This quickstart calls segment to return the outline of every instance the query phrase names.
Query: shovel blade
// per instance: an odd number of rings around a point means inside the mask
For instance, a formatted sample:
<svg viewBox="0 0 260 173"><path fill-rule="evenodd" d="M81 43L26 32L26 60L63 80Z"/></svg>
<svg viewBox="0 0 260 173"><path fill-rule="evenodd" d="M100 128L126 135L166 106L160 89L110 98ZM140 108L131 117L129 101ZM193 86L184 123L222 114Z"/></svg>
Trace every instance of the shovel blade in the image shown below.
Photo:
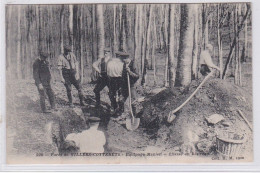
<svg viewBox="0 0 260 173"><path fill-rule="evenodd" d="M126 128L131 131L132 131L136 130L139 126L140 122L140 118L132 118L130 119L126 119Z"/></svg>

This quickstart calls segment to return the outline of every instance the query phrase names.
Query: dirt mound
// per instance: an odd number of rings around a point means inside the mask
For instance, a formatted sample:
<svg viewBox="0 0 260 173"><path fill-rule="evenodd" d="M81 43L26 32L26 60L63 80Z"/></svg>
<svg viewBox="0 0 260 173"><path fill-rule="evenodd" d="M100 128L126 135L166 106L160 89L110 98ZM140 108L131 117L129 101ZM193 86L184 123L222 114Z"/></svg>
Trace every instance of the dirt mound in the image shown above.
<svg viewBox="0 0 260 173"><path fill-rule="evenodd" d="M204 85L196 94L181 110L176 113L177 117L171 124L167 123L167 117L169 113L183 103L192 93L200 83L202 81L193 81L190 86L184 89L178 88L171 92L168 88L164 90L154 96L150 97L144 104L144 109L142 113L141 125L157 134L157 145L163 145L167 144L171 147L178 146L191 143L195 145L200 141L204 140L211 141L213 144L209 147L213 147L214 141L218 131L222 130L235 131L248 137L249 137L251 133L244 121L240 117L236 110L241 110L249 121L252 121L252 92L223 80L217 79L209 79ZM209 124L206 120L206 118L213 114L218 114L223 115L224 119L220 122L215 124ZM203 151L211 152L211 149L203 149Z"/></svg>

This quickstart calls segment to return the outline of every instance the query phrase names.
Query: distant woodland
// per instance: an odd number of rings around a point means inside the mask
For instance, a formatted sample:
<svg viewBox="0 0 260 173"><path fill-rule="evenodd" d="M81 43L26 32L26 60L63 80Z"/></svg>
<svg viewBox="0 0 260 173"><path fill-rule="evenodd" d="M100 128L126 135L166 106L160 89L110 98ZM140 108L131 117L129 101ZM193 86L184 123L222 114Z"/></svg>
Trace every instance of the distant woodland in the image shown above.
<svg viewBox="0 0 260 173"><path fill-rule="evenodd" d="M48 5L6 5L6 66L7 74L10 79L32 79L32 65L34 60L39 56L39 52L42 51L48 52L52 70L55 74L57 70L57 56L63 52L63 45L70 44L80 63L81 75L82 83L90 81L90 75L92 71L92 62L98 58L103 56L103 49L107 47L111 48L112 53L118 50L123 50L129 53L138 66L141 78L141 85L145 85L146 81L147 71L152 71L154 78L154 83L157 84L157 67L158 59L163 59L164 66L163 85L172 87L175 86L187 86L192 80L198 78L198 63L200 53L208 42L214 46L214 61L221 69L218 77L224 79L229 76L234 76L234 80L236 84L241 85L242 62L251 61L251 3L221 3L219 4L100 4ZM159 54L163 56L156 56Z"/></svg>

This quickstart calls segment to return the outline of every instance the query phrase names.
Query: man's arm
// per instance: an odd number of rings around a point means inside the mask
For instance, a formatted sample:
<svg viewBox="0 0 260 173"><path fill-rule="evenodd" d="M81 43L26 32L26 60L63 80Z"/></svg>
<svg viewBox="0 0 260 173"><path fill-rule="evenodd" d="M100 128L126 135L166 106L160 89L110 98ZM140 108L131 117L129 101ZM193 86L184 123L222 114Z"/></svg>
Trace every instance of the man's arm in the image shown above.
<svg viewBox="0 0 260 173"><path fill-rule="evenodd" d="M35 83L37 86L41 85L41 82L39 74L39 61L36 60L33 65L33 77L35 81Z"/></svg>
<svg viewBox="0 0 260 173"><path fill-rule="evenodd" d="M96 72L97 71L98 73L102 73L101 72L99 68L99 66L101 62L101 58L98 59L98 60L93 63L93 65L92 65Z"/></svg>
<svg viewBox="0 0 260 173"><path fill-rule="evenodd" d="M134 62L132 60L129 65L130 66L126 65L126 69L130 76L134 77L132 78L137 78L138 79L139 78L139 74L136 67Z"/></svg>
<svg viewBox="0 0 260 173"><path fill-rule="evenodd" d="M62 62L62 58L60 55L58 58L58 67L60 78L62 83L65 83L65 79L63 78L62 71L62 64L63 66Z"/></svg>

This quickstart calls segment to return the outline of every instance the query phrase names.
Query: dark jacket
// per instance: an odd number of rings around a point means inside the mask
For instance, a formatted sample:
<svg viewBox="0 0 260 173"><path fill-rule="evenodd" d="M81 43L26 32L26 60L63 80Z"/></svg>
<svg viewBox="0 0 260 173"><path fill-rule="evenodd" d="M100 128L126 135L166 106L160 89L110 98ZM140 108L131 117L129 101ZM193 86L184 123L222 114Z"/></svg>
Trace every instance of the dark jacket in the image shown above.
<svg viewBox="0 0 260 173"><path fill-rule="evenodd" d="M129 67L131 72L129 74L130 83L131 87L134 85L139 78L139 74L137 69L133 61L131 60L130 64L127 66ZM127 87L128 82L127 81L127 76L126 65L125 62L123 67L122 78L123 82Z"/></svg>
<svg viewBox="0 0 260 173"><path fill-rule="evenodd" d="M49 62L45 60L42 60L39 59L35 60L35 61L33 65L33 77L35 81L35 83L38 87L39 84L47 85L49 84L51 79L51 75L49 67Z"/></svg>

